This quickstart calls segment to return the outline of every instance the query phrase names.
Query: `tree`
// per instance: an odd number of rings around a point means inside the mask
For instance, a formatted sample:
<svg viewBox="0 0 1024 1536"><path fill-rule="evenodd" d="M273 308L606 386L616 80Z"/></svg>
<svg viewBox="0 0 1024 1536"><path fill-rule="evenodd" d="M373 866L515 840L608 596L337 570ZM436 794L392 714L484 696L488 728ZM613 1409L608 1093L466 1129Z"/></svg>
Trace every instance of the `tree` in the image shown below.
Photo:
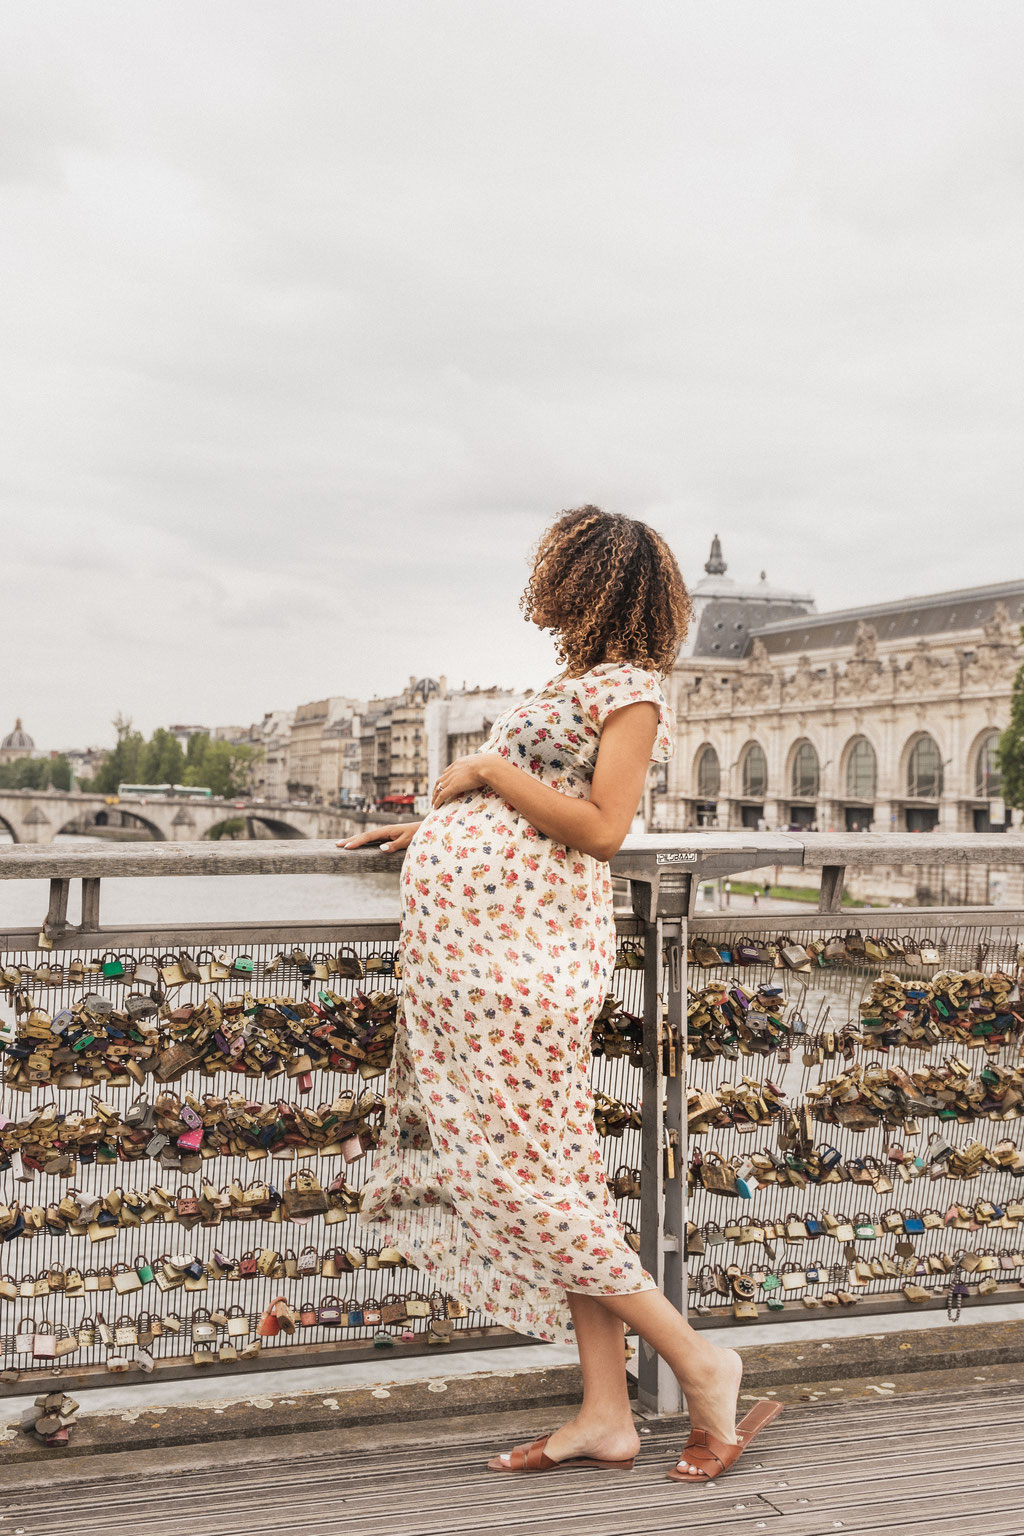
<svg viewBox="0 0 1024 1536"><path fill-rule="evenodd" d="M177 738L164 728L158 728L143 749L140 757L139 782L149 784L172 784L184 782L185 755Z"/></svg>
<svg viewBox="0 0 1024 1536"><path fill-rule="evenodd" d="M1000 739L997 750L997 764L1002 778L1002 796L1006 805L1019 810L1024 809L1024 662L1015 675L1011 696L1010 720ZM1024 624L1020 633L1024 643Z"/></svg>
<svg viewBox="0 0 1024 1536"><path fill-rule="evenodd" d="M121 783L162 785L180 783L188 786L208 788L216 795L233 798L248 794L251 786L251 765L262 749L212 740L207 732L193 732L184 751L176 738L164 728L158 728L148 741L132 727L131 720L119 714L113 723L117 738L115 746L90 782L82 787L98 793L115 794ZM0 766L0 784L5 783Z"/></svg>
<svg viewBox="0 0 1024 1536"><path fill-rule="evenodd" d="M65 754L61 753L48 761L50 784L56 789L70 791L72 780L71 764Z"/></svg>
<svg viewBox="0 0 1024 1536"><path fill-rule="evenodd" d="M49 759L29 757L17 759L11 763L0 765L0 787L18 789L42 790L50 786Z"/></svg>
<svg viewBox="0 0 1024 1536"><path fill-rule="evenodd" d="M145 742L141 733L132 729L131 719L119 713L113 722L116 734L116 744L96 773L89 786L95 792L107 794L116 793L120 783L134 783L145 782L140 777L141 758Z"/></svg>
<svg viewBox="0 0 1024 1536"><path fill-rule="evenodd" d="M182 782L191 786L210 788L214 794L230 798L242 796L249 792L250 780L250 765L258 750L253 747L212 740L207 734L190 736Z"/></svg>

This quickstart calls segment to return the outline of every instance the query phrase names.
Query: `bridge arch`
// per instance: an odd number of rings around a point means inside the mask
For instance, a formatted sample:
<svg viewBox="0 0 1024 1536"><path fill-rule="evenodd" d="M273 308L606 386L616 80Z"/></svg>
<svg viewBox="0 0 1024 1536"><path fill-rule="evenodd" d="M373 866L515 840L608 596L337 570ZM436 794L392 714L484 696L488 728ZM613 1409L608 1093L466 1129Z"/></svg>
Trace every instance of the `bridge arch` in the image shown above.
<svg viewBox="0 0 1024 1536"><path fill-rule="evenodd" d="M13 844L17 844L20 840L13 824L0 814L0 831L9 835Z"/></svg>
<svg viewBox="0 0 1024 1536"><path fill-rule="evenodd" d="M247 819L264 825L278 839L300 839L307 838L309 834L302 831L290 823L265 815L258 815L250 812L246 813Z"/></svg>
<svg viewBox="0 0 1024 1536"><path fill-rule="evenodd" d="M123 807L116 807L121 814L121 824L145 830L153 841L168 841L167 834L156 822L140 814L136 810ZM113 819L106 807L102 807L89 819L88 826L110 827ZM81 817L76 817L58 827L56 836L65 831L79 831L84 823Z"/></svg>

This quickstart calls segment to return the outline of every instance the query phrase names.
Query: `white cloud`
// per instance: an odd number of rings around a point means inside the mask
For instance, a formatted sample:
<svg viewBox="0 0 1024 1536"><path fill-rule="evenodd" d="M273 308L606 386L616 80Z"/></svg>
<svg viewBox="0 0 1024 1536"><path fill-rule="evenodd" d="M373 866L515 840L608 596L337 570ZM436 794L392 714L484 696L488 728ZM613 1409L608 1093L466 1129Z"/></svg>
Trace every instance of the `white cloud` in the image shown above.
<svg viewBox="0 0 1024 1536"><path fill-rule="evenodd" d="M1022 374L1021 8L990 0L983 13L943 0L867 0L845 8L798 0L631 6L599 0L428 0L140 5L122 0L9 0L0 17L0 538L5 622L0 664L0 718L21 712L41 745L102 739L119 708L147 729L173 718L241 721L322 693L388 693L412 672L523 686L551 671L549 645L518 614L529 546L560 508L590 499L649 519L669 537L692 580L718 530L732 570L814 590L822 607L994 579L1020 564Z"/></svg>

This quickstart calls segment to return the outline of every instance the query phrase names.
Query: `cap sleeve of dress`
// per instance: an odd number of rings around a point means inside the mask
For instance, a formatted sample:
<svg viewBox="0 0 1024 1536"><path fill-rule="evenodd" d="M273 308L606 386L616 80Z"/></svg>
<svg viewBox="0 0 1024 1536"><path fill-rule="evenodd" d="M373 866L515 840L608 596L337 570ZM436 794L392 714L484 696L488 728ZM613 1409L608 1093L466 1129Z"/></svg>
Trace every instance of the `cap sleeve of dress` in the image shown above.
<svg viewBox="0 0 1024 1536"><path fill-rule="evenodd" d="M597 727L602 727L609 714L632 703L647 701L655 703L659 711L657 733L651 755L651 761L660 762L668 761L674 750L675 726L674 714L665 697L658 674L623 663L606 669L596 669L578 680L578 692L586 717Z"/></svg>

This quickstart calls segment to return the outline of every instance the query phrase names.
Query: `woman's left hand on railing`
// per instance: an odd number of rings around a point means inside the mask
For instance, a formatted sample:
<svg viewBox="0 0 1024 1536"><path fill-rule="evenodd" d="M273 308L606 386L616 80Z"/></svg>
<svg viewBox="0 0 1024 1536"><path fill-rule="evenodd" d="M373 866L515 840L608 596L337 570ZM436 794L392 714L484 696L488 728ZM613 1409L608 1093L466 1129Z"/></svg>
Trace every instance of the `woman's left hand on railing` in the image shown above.
<svg viewBox="0 0 1024 1536"><path fill-rule="evenodd" d="M341 849L352 850L368 844L378 843L382 851L398 851L407 848L420 824L418 821L366 830L336 844Z"/></svg>

